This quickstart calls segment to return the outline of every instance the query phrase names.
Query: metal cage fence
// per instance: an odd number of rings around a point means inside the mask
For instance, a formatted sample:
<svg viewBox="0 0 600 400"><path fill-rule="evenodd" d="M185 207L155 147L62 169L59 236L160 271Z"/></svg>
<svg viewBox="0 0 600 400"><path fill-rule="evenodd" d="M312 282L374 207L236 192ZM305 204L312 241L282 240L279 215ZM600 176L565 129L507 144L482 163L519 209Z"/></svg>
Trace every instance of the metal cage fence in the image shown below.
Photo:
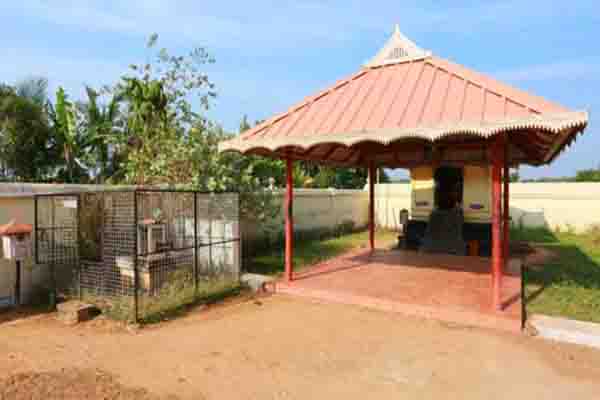
<svg viewBox="0 0 600 400"><path fill-rule="evenodd" d="M239 225L239 198L237 193L212 193L158 189L138 189L131 190L39 195L35 197L36 262L56 270L58 265L68 273L54 289L95 302L118 318L137 320L151 318L172 308L236 284L239 280L241 257L241 243Z"/></svg>

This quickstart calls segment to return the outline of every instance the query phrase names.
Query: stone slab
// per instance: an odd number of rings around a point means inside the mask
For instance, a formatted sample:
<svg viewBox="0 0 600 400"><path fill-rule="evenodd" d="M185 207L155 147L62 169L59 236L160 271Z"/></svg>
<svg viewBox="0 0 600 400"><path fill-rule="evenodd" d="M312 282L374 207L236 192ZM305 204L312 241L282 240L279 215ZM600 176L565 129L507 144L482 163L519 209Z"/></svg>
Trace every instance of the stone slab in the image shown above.
<svg viewBox="0 0 600 400"><path fill-rule="evenodd" d="M93 305L81 302L76 300L74 301L69 301L61 303L57 305L57 319L67 324L71 325L86 321L91 319L98 313L98 309Z"/></svg>
<svg viewBox="0 0 600 400"><path fill-rule="evenodd" d="M547 339L599 348L600 348L600 324L547 316L537 314L532 316L528 322L535 330L536 335Z"/></svg>
<svg viewBox="0 0 600 400"><path fill-rule="evenodd" d="M242 284L248 287L255 292L263 292L268 290L267 286L274 282L274 278L270 276L250 273L246 273L241 276L240 280Z"/></svg>

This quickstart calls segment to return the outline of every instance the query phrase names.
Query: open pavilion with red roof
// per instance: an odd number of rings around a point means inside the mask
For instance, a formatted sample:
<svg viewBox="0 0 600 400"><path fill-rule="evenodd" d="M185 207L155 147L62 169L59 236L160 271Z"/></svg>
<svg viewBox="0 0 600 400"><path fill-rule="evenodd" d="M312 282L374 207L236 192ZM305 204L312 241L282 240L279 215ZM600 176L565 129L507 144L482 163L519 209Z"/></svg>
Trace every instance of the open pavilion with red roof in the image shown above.
<svg viewBox="0 0 600 400"><path fill-rule="evenodd" d="M294 278L292 261L293 243L293 212L292 166L295 160L305 160L324 165L367 168L369 172L369 212L370 248L374 250L374 175L377 168L411 168L421 165L486 165L492 168L492 219L491 294L493 309L500 309L501 280L508 250L509 168L524 164L536 166L551 163L587 126L588 114L584 111L573 111L552 102L517 89L424 50L405 37L397 27L392 37L373 59L352 75L305 99L285 112L271 118L231 140L222 143L220 149L287 160L286 221L286 277L289 282Z"/></svg>

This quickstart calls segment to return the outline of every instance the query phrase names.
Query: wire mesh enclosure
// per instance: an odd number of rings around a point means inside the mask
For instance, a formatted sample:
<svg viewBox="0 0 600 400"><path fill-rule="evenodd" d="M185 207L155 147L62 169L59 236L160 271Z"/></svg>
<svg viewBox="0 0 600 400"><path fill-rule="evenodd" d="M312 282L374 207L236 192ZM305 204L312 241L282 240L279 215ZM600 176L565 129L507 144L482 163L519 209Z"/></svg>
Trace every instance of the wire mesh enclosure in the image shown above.
<svg viewBox="0 0 600 400"><path fill-rule="evenodd" d="M139 189L128 191L83 192L71 195L36 195L36 261L68 272L56 288L70 295L77 295L87 301L96 303L109 314L120 319L146 320L154 318L171 309L193 302L197 299L232 289L239 283L240 264L239 201L237 193L206 193L194 191L179 191L156 189Z"/></svg>
<svg viewBox="0 0 600 400"><path fill-rule="evenodd" d="M59 195L37 195L35 201L35 231L34 235L35 255L35 262L39 265L46 265L48 268L51 284L57 291L72 294L72 281L77 278L79 254L78 238L79 202L79 196L75 194L63 194Z"/></svg>

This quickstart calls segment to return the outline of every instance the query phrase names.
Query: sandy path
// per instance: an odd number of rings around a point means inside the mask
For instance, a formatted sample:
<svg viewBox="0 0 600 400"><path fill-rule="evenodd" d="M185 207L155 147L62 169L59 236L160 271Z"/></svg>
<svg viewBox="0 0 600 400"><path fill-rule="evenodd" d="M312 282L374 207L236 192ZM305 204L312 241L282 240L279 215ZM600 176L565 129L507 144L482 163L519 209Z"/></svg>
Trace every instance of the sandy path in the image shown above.
<svg viewBox="0 0 600 400"><path fill-rule="evenodd" d="M63 368L107 371L126 387L143 388L158 396L176 395L183 399L285 399L336 398L356 399L423 398L491 399L516 398L562 398L593 399L600 393L600 352L576 346L562 345L522 336L447 326L433 321L418 320L344 305L324 304L282 296L274 296L263 300L224 307L214 311L193 313L188 317L134 334L114 328L109 324L89 323L73 328L64 326L48 317L0 325L0 377L20 372L59 371Z"/></svg>

